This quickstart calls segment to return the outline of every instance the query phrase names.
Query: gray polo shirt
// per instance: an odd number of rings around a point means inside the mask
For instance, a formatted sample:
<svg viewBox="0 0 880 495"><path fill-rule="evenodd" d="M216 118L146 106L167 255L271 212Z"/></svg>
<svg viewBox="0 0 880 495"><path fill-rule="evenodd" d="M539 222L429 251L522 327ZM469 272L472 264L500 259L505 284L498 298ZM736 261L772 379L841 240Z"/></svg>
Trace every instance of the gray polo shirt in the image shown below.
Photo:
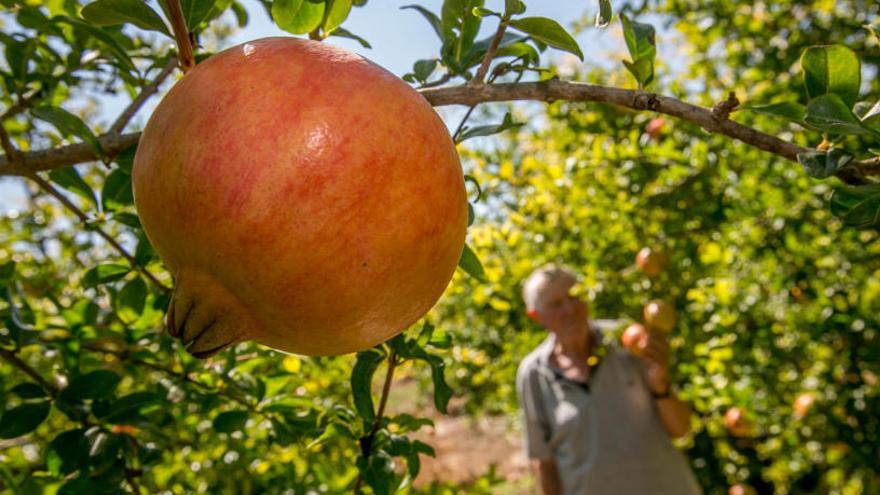
<svg viewBox="0 0 880 495"><path fill-rule="evenodd" d="M643 494L660 495L698 495L701 491L683 454L674 447L659 418L639 360L598 333L606 352L586 385L567 379L549 359L556 341L553 333L523 360L518 368L516 384L522 415L526 455L530 458L555 460L565 495ZM609 320L591 322L591 327L596 329L613 327Z"/></svg>

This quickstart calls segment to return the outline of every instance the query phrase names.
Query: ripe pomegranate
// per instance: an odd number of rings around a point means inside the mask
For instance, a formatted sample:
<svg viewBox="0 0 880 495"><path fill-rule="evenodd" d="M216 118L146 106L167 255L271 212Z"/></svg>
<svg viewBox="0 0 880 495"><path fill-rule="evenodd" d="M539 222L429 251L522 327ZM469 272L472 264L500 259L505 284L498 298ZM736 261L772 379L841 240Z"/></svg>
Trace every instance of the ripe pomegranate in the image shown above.
<svg viewBox="0 0 880 495"><path fill-rule="evenodd" d="M204 358L233 343L250 339L280 350L309 355L333 355L357 351L385 341L422 317L435 304L451 278L462 251L467 222L467 203L463 175L456 149L442 120L422 96L392 74L358 55L320 42L278 37L247 42L218 53L191 70L168 92L146 125L135 158L132 178L135 201L145 232L176 281L166 320L170 334L181 338L192 356Z"/></svg>
<svg viewBox="0 0 880 495"><path fill-rule="evenodd" d="M809 392L805 392L798 395L795 400L793 406L794 413L797 418L804 418L810 410L814 404L816 396Z"/></svg>
<svg viewBox="0 0 880 495"><path fill-rule="evenodd" d="M674 308L663 300L653 300L644 306L643 311L643 317L646 325L649 329L668 333L672 331L676 323L676 317Z"/></svg>
<svg viewBox="0 0 880 495"><path fill-rule="evenodd" d="M663 117L654 117L645 127L645 131L651 139L657 140L661 135L663 131L666 121Z"/></svg>
<svg viewBox="0 0 880 495"><path fill-rule="evenodd" d="M647 276L651 278L658 277L662 272L668 262L668 256L662 251L648 247L643 247L637 254L635 261L638 268Z"/></svg>
<svg viewBox="0 0 880 495"><path fill-rule="evenodd" d="M726 411L724 418L724 423L726 428L731 435L737 437L745 437L750 435L752 430L752 423L745 417L745 413L740 407L732 407Z"/></svg>
<svg viewBox="0 0 880 495"><path fill-rule="evenodd" d="M648 345L649 337L647 330L644 326L638 323L633 323L626 328L621 336L622 345L634 355L637 356L641 356Z"/></svg>
<svg viewBox="0 0 880 495"><path fill-rule="evenodd" d="M730 487L728 491L728 495L755 495L757 494L756 490L752 487L748 485L741 484L737 484Z"/></svg>

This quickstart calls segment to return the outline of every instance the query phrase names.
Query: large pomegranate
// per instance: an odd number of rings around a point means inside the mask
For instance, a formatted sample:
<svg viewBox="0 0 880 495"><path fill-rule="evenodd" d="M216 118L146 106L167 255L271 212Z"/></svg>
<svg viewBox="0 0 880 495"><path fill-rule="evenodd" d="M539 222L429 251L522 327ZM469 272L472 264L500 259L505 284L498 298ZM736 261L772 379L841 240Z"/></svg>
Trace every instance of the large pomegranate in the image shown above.
<svg viewBox="0 0 880 495"><path fill-rule="evenodd" d="M441 119L420 95L397 77L358 55L322 43L290 38L267 38L232 47L197 65L169 91L149 120L138 147L133 172L135 202L147 236L175 278L175 289L166 320L170 334L181 338L191 355L204 358L235 342L252 339L275 349L310 355L333 355L364 349L388 339L419 319L433 306L449 282L462 252L467 221L467 202L462 171L455 147Z"/></svg>

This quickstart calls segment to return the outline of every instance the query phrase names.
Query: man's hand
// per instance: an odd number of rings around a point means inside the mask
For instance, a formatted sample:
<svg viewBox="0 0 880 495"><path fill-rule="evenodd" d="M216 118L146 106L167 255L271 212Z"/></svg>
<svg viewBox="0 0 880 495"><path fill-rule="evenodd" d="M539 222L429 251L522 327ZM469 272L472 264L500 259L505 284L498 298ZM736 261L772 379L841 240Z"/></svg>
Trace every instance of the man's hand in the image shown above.
<svg viewBox="0 0 880 495"><path fill-rule="evenodd" d="M645 368L647 382L651 391L657 394L662 394L667 392L669 388L668 372L669 354L669 348L668 343L664 334L654 331L650 331L648 335L647 344L640 357Z"/></svg>

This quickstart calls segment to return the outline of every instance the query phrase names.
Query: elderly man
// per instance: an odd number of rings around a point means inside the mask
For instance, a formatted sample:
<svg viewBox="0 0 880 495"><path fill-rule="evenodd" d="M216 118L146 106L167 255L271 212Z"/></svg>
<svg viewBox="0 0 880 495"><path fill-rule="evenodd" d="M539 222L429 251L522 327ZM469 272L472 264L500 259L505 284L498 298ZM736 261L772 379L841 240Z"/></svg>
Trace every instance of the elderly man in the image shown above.
<svg viewBox="0 0 880 495"><path fill-rule="evenodd" d="M529 317L549 331L549 336L520 363L516 379L517 391L522 411L526 453L536 469L538 481L545 495L610 495L617 494L688 495L702 493L685 458L671 443L670 437L677 438L689 432L690 408L676 398L670 387L667 370L668 346L662 334L651 334L646 350L636 357L603 338L601 328L609 326L607 321L590 321L587 304L569 293L576 280L570 272L555 266L547 266L534 272L524 283L523 294Z"/></svg>

